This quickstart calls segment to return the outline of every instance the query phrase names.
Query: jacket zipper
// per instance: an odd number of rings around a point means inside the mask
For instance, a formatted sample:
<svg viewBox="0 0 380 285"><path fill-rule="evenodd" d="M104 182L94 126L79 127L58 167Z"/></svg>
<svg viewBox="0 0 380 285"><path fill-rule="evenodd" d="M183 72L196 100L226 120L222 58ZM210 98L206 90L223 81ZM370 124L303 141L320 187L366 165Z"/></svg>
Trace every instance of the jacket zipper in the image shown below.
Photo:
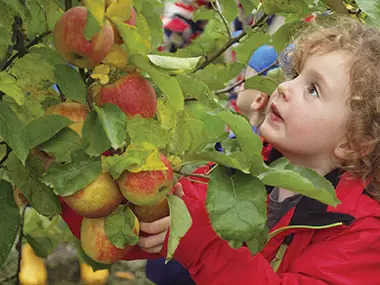
<svg viewBox="0 0 380 285"><path fill-rule="evenodd" d="M329 225L321 226L310 226L304 225L288 226L277 229L269 234L269 236L268 241L278 234L286 230L293 229L312 229L316 230L325 229L331 228L344 225L344 223L342 222L338 222ZM281 264L287 248L289 244L283 242L280 246L270 264L272 268L275 272L277 272Z"/></svg>

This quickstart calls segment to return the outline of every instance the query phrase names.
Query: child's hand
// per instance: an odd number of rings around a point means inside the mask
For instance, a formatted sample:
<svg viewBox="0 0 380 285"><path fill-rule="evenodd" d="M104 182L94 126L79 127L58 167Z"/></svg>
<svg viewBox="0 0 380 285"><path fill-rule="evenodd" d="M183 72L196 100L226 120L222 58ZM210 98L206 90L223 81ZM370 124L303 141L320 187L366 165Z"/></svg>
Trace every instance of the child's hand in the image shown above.
<svg viewBox="0 0 380 285"><path fill-rule="evenodd" d="M170 215L159 220L155 221L151 223L146 223L142 222L140 223L141 231L142 231L151 235L145 237L140 235L138 245L143 251L150 253L159 253L161 250L166 237L167 231L170 225Z"/></svg>
<svg viewBox="0 0 380 285"><path fill-rule="evenodd" d="M167 231L170 225L170 216L168 216L156 221L149 223L140 222L141 231L150 234L149 236L140 236L138 244L141 249L149 253L159 253L161 250L166 237ZM176 196L181 197L184 195L181 185L178 182L174 187L174 193Z"/></svg>

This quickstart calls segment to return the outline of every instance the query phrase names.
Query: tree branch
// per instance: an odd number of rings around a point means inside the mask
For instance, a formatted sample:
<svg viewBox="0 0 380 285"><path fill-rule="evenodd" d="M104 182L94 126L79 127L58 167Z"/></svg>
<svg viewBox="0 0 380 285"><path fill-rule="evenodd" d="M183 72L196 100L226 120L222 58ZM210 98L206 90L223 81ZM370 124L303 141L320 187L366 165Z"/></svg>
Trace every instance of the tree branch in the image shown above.
<svg viewBox="0 0 380 285"><path fill-rule="evenodd" d="M47 31L42 34L35 37L25 48L24 52L19 51L10 58L9 59L4 65L1 69L2 71L6 69L7 67L11 65L11 64L16 58L21 57L26 53L28 49L37 44L45 37L50 34L51 34L51 31Z"/></svg>
<svg viewBox="0 0 380 285"><path fill-rule="evenodd" d="M72 8L72 0L65 0L65 11L66 11Z"/></svg>
<svg viewBox="0 0 380 285"><path fill-rule="evenodd" d="M26 210L28 206L28 203L26 203L26 204L22 206L21 215L20 230L19 235L19 239L16 246L16 250L18 251L18 256L17 273L17 284L20 284L19 276L21 268L22 250L22 240L24 235L23 230L25 215Z"/></svg>
<svg viewBox="0 0 380 285"><path fill-rule="evenodd" d="M216 59L221 55L232 45L240 41L240 39L244 37L247 33L245 29L243 32L236 37L229 39L225 45L218 51L213 55L205 60L202 64L195 69L192 73L194 73L205 68L205 67ZM254 29L262 25L262 23L266 20L268 16L264 14L264 15L259 18L250 28Z"/></svg>
<svg viewBox="0 0 380 285"><path fill-rule="evenodd" d="M17 277L16 273L15 275L9 276L2 279L0 279L0 284L3 284L7 282L17 278Z"/></svg>
<svg viewBox="0 0 380 285"><path fill-rule="evenodd" d="M223 22L226 28L227 33L228 33L230 39L232 36L232 32L231 34L230 28L226 19L222 13L221 11L221 7L219 1L220 0L215 0L215 2L216 8L214 5L213 1L210 2L214 11L219 15Z"/></svg>
<svg viewBox="0 0 380 285"><path fill-rule="evenodd" d="M230 86L229 86L223 89L217 90L215 92L216 95L218 95L232 91L233 89L242 84L246 81L246 78L245 78ZM276 61L272 63L272 64L261 71L253 76L252 77L258 76L263 74L278 64L279 62L277 59Z"/></svg>

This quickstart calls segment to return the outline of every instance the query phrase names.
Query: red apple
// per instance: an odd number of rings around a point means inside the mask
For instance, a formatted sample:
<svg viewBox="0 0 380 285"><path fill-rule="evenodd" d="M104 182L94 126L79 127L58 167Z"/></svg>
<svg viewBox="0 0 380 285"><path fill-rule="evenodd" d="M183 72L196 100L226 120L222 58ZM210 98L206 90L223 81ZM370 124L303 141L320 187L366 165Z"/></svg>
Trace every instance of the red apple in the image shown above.
<svg viewBox="0 0 380 285"><path fill-rule="evenodd" d="M132 117L136 115L140 115L145 118L152 118L156 114L157 108L157 99L155 91L149 81L140 75L135 73L131 73L121 78L115 82L101 87L97 94L93 94L96 96L96 103L101 106L106 103L112 103L118 106L128 117Z"/></svg>
<svg viewBox="0 0 380 285"><path fill-rule="evenodd" d="M45 115L51 114L55 114L59 115L64 116L74 122L73 124L69 125L69 127L75 131L81 136L81 132L83 127L84 122L89 112L87 107L86 106L79 103L71 102L65 102L55 105L53 105L49 107L45 110Z"/></svg>
<svg viewBox="0 0 380 285"><path fill-rule="evenodd" d="M55 46L60 55L68 62L79 67L86 68L91 68L99 64L105 57L110 50L114 41L114 36L112 26L108 20L105 20L104 24L100 31L89 41L85 39L84 34L88 12L86 7L82 6L78 6L70 9L63 14L57 21L53 32L54 36Z"/></svg>
<svg viewBox="0 0 380 285"><path fill-rule="evenodd" d="M96 178L93 182L85 187L74 194L66 197L62 197L65 202L76 212L83 217L92 218L97 218L104 217L108 215L115 210L118 206L124 199L117 185L113 180L111 176L107 173L103 173Z"/></svg>
<svg viewBox="0 0 380 285"><path fill-rule="evenodd" d="M83 218L81 225L81 244L84 252L91 258L96 261L100 263L106 264L110 264L122 259L134 247L131 245L127 245L122 249L115 247L111 242L106 235L105 228L105 218L91 219ZM140 228L139 222L136 217L135 221L135 225L133 229L134 233L138 235Z"/></svg>
<svg viewBox="0 0 380 285"><path fill-rule="evenodd" d="M166 197L164 197L155 204L146 206L130 205L130 208L134 213L140 222L143 222L150 223L163 218L167 216L169 216L169 209L168 202Z"/></svg>
<svg viewBox="0 0 380 285"><path fill-rule="evenodd" d="M173 185L173 171L170 163L165 156L161 154L160 157L167 168L167 170L141 171L142 172L133 173L125 170L117 180L120 190L126 199L136 205L143 206L155 204L169 193Z"/></svg>

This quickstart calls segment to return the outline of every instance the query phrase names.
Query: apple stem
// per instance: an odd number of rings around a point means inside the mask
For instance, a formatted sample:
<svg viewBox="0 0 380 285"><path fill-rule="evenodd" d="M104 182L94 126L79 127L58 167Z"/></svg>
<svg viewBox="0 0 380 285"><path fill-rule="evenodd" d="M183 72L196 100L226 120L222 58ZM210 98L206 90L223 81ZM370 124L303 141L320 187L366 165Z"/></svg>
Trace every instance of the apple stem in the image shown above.
<svg viewBox="0 0 380 285"><path fill-rule="evenodd" d="M65 11L66 11L72 8L72 0L65 0Z"/></svg>

